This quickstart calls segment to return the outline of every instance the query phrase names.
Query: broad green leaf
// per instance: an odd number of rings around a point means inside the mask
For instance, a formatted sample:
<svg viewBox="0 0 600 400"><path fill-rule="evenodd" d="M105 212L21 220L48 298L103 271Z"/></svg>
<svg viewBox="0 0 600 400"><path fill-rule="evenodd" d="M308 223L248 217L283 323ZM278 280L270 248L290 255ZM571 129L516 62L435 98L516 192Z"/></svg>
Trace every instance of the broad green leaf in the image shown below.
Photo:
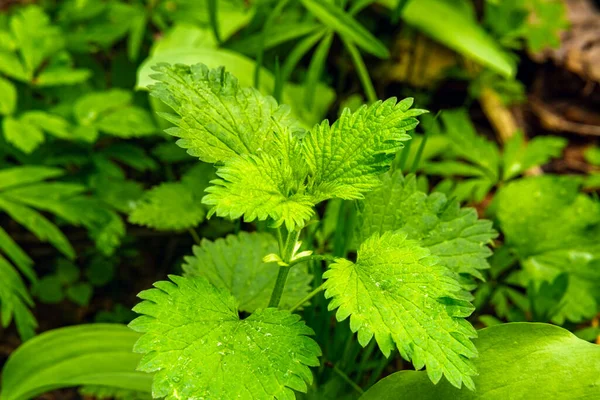
<svg viewBox="0 0 600 400"><path fill-rule="evenodd" d="M152 375L134 371L141 357L131 351L139 335L122 325L114 324L89 324L62 328L46 332L36 337L20 347L12 354L2 370L2 388L0 395L3 400L27 400L56 389L82 385L101 385L146 392L150 391Z"/></svg>
<svg viewBox="0 0 600 400"><path fill-rule="evenodd" d="M194 192L185 185L177 182L167 182L159 185L146 192L136 203L132 205L132 210L129 216L129 222L159 230L181 230L195 227L204 219L206 212L201 203L201 197L195 196Z"/></svg>
<svg viewBox="0 0 600 400"><path fill-rule="evenodd" d="M361 25L349 14L339 7L330 2L313 0L300 0L305 8L324 24L344 37L351 41L364 50L380 58L389 58L389 53L387 47L383 44L373 35Z"/></svg>
<svg viewBox="0 0 600 400"><path fill-rule="evenodd" d="M550 159L559 157L566 146L568 142L565 138L550 136L539 136L535 137L526 143L522 132L518 131L506 142L502 156L503 170L503 179L508 180L520 174L533 167L540 166L546 164Z"/></svg>
<svg viewBox="0 0 600 400"><path fill-rule="evenodd" d="M203 239L201 246L193 246L194 256L185 257L183 268L187 276L203 276L216 287L226 289L237 299L241 311L252 312L259 308L267 307L271 293L274 287L278 272L278 268L272 264L262 262L263 257L269 254L278 252L278 243L272 235L265 233L251 233L241 232L237 235L230 235L223 239L218 239L213 242ZM306 264L292 267L288 276L284 292L279 307L284 309L292 307L304 298L311 289L310 284L312 277L308 274Z"/></svg>
<svg viewBox="0 0 600 400"><path fill-rule="evenodd" d="M17 99L17 92L15 87L13 83L7 79L0 76L0 115L10 115L14 113L16 107Z"/></svg>
<svg viewBox="0 0 600 400"><path fill-rule="evenodd" d="M405 6L401 16L404 21L420 30L435 40L497 72L505 77L513 77L516 72L515 60L494 41L477 22L474 18L459 7L455 3L444 0L411 0ZM378 0L379 3L391 9L395 8L400 0Z"/></svg>
<svg viewBox="0 0 600 400"><path fill-rule="evenodd" d="M518 277L521 284L526 286L532 283L539 287L543 281L551 282L559 275L565 272L570 276L566 294L561 301L556 314L552 316L552 321L561 324L566 320L577 322L593 317L599 310L600 299L599 294L600 282L600 203L579 192L579 183L570 177L546 175L517 180L501 189L496 197L496 214L505 237L505 242L518 256L523 269Z"/></svg>
<svg viewBox="0 0 600 400"><path fill-rule="evenodd" d="M139 366L139 370L156 373L154 377L153 396L169 399L188 398L264 398L295 399L293 390L305 392L313 377L309 367L319 365L318 357L321 353L318 344L308 337L314 332L302 322L299 316L286 311L272 308L259 310L241 321L235 298L224 290L215 288L203 277L187 278L171 276L172 282L161 281L155 284L156 288L141 292L139 296L145 300L133 309L143 315L131 322L130 327L144 334L135 345L134 351L145 354Z"/></svg>
<svg viewBox="0 0 600 400"><path fill-rule="evenodd" d="M15 119L11 117L4 117L2 126L5 139L17 148L27 154L33 152L40 144L44 142L45 138L42 131L34 125L33 125L22 120Z"/></svg>
<svg viewBox="0 0 600 400"><path fill-rule="evenodd" d="M359 205L360 210L356 227L356 240L358 245L376 233L381 235L388 231L403 230L410 239L419 241L420 245L439 258L441 264L458 273L464 273L483 279L480 270L490 268L486 259L492 253L487 246L498 234L493 230L491 221L479 220L476 210L472 208L461 208L457 201L449 200L441 193L426 194L418 190L416 177L412 175L405 178L399 171L393 174L384 174L381 178L381 186L369 193Z"/></svg>
<svg viewBox="0 0 600 400"><path fill-rule="evenodd" d="M199 158L203 161L212 163L226 160L236 155L249 154L257 154L262 149L268 147L273 139L273 133L277 125L289 126L293 124L287 107L278 106L273 98L261 95L256 89L241 86L233 75L221 68L209 70L204 64L197 64L192 66L159 64L154 69L159 73L151 76L159 82L150 86L151 94L161 100L175 111L179 115L166 118L176 124L179 128L171 128L166 132L180 138L176 144L187 149L189 154Z"/></svg>
<svg viewBox="0 0 600 400"><path fill-rule="evenodd" d="M294 169L275 157L267 154L259 156L248 155L231 158L216 172L220 179L212 181L213 185L206 190L208 194L201 200L205 205L213 206L209 212L209 216L213 214L234 219L243 216L245 221L250 222L256 220L262 221L270 218L275 221L275 227L284 224L288 230L292 230L305 224L314 213L313 207L316 202L313 196L307 193L304 186L298 178Z"/></svg>
<svg viewBox="0 0 600 400"><path fill-rule="evenodd" d="M155 54L144 62L138 70L137 88L145 88L156 82L150 77L154 72L153 68L156 64L165 63L178 63L190 65L204 63L210 68L216 68L220 66L225 66L226 70L238 79L240 87L252 87L254 83L254 71L256 67L255 61L238 53L223 49L218 49L190 47L184 47ZM315 102L311 110L305 110L303 100L304 90L303 86L291 83L287 83L283 89L282 98L282 103L292 106L292 115L300 121L305 127L309 127L321 121L335 98L335 92L327 86L320 83L317 87L318 93L315 98ZM273 74L263 67L260 72L260 85L258 89L264 96L274 93L275 81Z"/></svg>
<svg viewBox="0 0 600 400"><path fill-rule="evenodd" d="M310 190L318 200L338 197L344 199L362 199L364 194L379 184L377 176L389 168L397 152L410 137L406 132L415 128L418 122L415 117L427 112L419 109L410 109L414 99L408 98L396 103L395 97L382 102L377 102L370 106L364 106L353 113L346 108L337 121L330 126L327 120L313 128L303 140L303 152L310 170Z"/></svg>
<svg viewBox="0 0 600 400"><path fill-rule="evenodd" d="M473 361L479 373L474 379L476 391L459 390L444 382L434 386L429 380L424 372L408 371L401 371L384 378L362 396L360 400L397 400L409 398L428 400L448 399L463 400L483 399L487 400L552 398L557 400L588 399L596 398L600 384L600 346L581 340L565 329L551 325L535 323L514 323L493 326L479 331L479 337L474 340L480 356Z"/></svg>
<svg viewBox="0 0 600 400"><path fill-rule="evenodd" d="M325 286L325 297L332 298L328 309L337 309L336 318L340 321L350 317L350 327L353 332L358 332L358 341L364 348L374 336L381 351L387 356L397 347L404 359L411 361L417 370L427 366L427 374L434 383L438 383L443 374L452 385L460 388L463 382L469 389L474 390L473 378L477 373L470 359L477 356L477 351L469 338L476 337L476 330L465 320L475 308L469 303L469 295L463 291L455 273L440 263L438 259L416 241L407 239L408 234L401 232L387 232L381 235L375 234L362 243L359 249L356 263L343 259L337 259L322 276L327 279Z"/></svg>

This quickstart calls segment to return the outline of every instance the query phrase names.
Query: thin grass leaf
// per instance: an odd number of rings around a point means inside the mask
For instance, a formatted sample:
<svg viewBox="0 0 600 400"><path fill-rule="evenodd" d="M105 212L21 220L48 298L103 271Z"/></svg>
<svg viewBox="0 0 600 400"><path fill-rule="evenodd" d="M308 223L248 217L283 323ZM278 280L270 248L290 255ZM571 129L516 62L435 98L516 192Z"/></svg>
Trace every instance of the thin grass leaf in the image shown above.
<svg viewBox="0 0 600 400"><path fill-rule="evenodd" d="M340 8L329 3L313 0L300 0L306 9L324 24L353 42L368 53L383 59L389 58L389 52L386 46L382 43L372 34L360 24L349 14L345 12Z"/></svg>
<svg viewBox="0 0 600 400"><path fill-rule="evenodd" d="M342 40L346 48L350 54L353 62L356 68L358 75L366 95L369 103L375 103L378 99L374 87L366 66L364 62L360 53L354 44L349 40L342 35Z"/></svg>
<svg viewBox="0 0 600 400"><path fill-rule="evenodd" d="M329 32L321 41L312 58L308 69L306 82L305 83L305 107L310 110L313 106L317 85L324 70L327 59L333 38L333 32Z"/></svg>

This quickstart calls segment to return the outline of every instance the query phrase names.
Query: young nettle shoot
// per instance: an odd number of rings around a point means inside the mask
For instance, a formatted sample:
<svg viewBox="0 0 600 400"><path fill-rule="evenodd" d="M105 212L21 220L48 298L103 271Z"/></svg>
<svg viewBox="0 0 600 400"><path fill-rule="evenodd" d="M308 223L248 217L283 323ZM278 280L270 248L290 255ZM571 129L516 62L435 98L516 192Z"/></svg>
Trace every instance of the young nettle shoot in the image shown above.
<svg viewBox="0 0 600 400"><path fill-rule="evenodd" d="M173 276L138 295L144 300L133 309L141 315L129 325L143 334L134 350L144 354L139 369L154 373L153 396L171 399L268 399L295 399L295 391L306 392L314 377L310 367L319 367L321 350L298 312L323 291L339 322L350 317L350 327L363 347L374 340L386 357L396 350L418 369L425 367L431 380L437 383L444 376L453 386L476 390L472 377L478 373L471 361L478 353L471 339L478 335L466 319L474 310L468 290L481 275L491 252L486 245L496 234L488 221L478 220L476 211L462 207L438 193L430 195L418 191L415 177L389 171L392 161L418 123L416 118L427 111L412 108L413 99L379 101L351 113L347 108L333 125L327 120L307 130L294 120L289 109L253 88L240 87L235 77L222 68L210 69L201 63L193 66L158 64L150 93L172 108L175 114L161 114L175 125L167 132L179 138L177 144L202 161L216 165L218 178L213 180L201 202L212 207L208 215L251 221L269 221L272 233L242 233L212 242L204 240L185 261L184 276ZM309 241L301 242L308 222L317 218L316 205L335 198L356 201L359 211L355 229L346 233L357 247L356 261L315 252ZM326 263L322 286L312 287L306 261Z"/></svg>

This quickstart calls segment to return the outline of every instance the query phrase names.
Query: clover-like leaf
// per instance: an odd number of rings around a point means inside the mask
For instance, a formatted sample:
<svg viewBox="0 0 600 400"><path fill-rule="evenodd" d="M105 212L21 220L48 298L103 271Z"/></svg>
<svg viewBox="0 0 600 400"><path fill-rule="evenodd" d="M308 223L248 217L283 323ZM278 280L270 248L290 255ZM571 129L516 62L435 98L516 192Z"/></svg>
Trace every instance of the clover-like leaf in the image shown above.
<svg viewBox="0 0 600 400"><path fill-rule="evenodd" d="M224 161L235 155L256 154L270 146L276 125L291 126L296 124L289 116L289 108L279 105L272 97L262 95L259 91L253 88L239 86L237 79L223 68L210 69L204 64L186 66L179 64L173 66L162 63L153 68L159 73L151 76L159 82L150 86L151 95L155 96L171 107L178 115L162 115L178 127L167 129L168 133L179 138L178 145L187 149L189 154L209 163Z"/></svg>
<svg viewBox="0 0 600 400"><path fill-rule="evenodd" d="M312 381L312 374L308 366L319 366L318 357L321 353L317 343L308 336L314 333L298 316L287 311L270 308L258 310L246 319L240 319L235 299L224 290L215 287L202 277L185 278L171 275L173 283L164 281L155 283L156 288L141 292L139 296L145 300L133 309L142 315L130 324L133 329L144 334L135 345L134 351L145 354L139 365L140 371L155 372L153 387L153 396L169 399L233 399L237 398L256 399L295 399L294 390L305 392Z"/></svg>
<svg viewBox="0 0 600 400"><path fill-rule="evenodd" d="M259 308L267 307L271 293L275 285L278 269L275 265L262 262L264 255L278 252L278 243L272 235L265 233L253 233L241 232L237 235L230 235L223 239L218 239L214 242L204 239L201 246L193 246L194 256L186 257L183 268L187 276L203 276L217 287L227 289L239 301L239 310L251 312ZM306 264L301 264L290 269L285 288L280 303L280 308L290 308L300 301L307 295L311 288L309 284L312 278L308 272Z"/></svg>
<svg viewBox="0 0 600 400"><path fill-rule="evenodd" d="M415 117L427 112L419 109L410 109L414 99L408 98L396 103L395 97L382 102L377 102L370 106L364 106L352 114L347 108L335 123L330 126L328 120L316 126L308 133L303 142L305 158L310 170L311 191L319 201L330 198L357 199L363 198L363 194L380 184L376 176L385 171L394 159L396 153L410 137L406 132L415 128L419 122Z"/></svg>
<svg viewBox="0 0 600 400"><path fill-rule="evenodd" d="M154 229L161 230L180 230L194 227L204 219L206 212L201 203L200 197L195 196L194 191L184 184L179 182L167 182L159 185L146 192L135 204L132 211L129 216L129 221L135 224L147 226Z"/></svg>
<svg viewBox="0 0 600 400"><path fill-rule="evenodd" d="M455 386L460 387L463 382L470 389L474 388L472 377L476 372L470 360L478 354L470 338L476 337L476 331L464 318L468 317L474 309L468 301L469 297L462 289L455 273L439 263L437 258L415 241L407 239L407 234L402 232L387 232L382 235L376 234L368 239L360 246L356 263L343 259L338 259L323 276L327 280L325 284L325 297L332 298L328 309L338 308L336 318L341 321L350 316L350 328L358 334L358 342L365 347L374 336L382 352L387 356L397 347L402 357L413 362L416 370L426 366L429 377L436 384L443 375Z"/></svg>
<svg viewBox="0 0 600 400"><path fill-rule="evenodd" d="M483 279L480 270L490 268L486 258L492 254L490 249L486 246L498 233L492 229L491 221L478 219L477 211L472 208L461 208L456 200L449 200L441 193L426 194L418 190L415 175L404 176L399 172L381 175L381 186L369 193L359 205L360 210L356 230L356 241L360 243L375 233L382 234L387 231L401 230L408 234L409 239L419 240L421 246L429 249L433 255L439 256L441 264L459 273L464 273Z"/></svg>

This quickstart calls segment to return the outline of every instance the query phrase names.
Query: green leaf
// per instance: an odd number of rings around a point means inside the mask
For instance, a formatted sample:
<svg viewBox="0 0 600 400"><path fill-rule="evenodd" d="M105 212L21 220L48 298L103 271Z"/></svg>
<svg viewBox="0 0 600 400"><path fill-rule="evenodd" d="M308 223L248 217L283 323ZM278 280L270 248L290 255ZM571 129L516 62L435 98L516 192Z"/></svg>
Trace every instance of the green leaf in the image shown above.
<svg viewBox="0 0 600 400"><path fill-rule="evenodd" d="M0 115L9 115L13 114L16 108L17 100L17 92L14 84L10 81L0 76Z"/></svg>
<svg viewBox="0 0 600 400"><path fill-rule="evenodd" d="M600 147L596 146L590 146L592 147L587 148L584 153L584 157L587 162L595 166L600 166Z"/></svg>
<svg viewBox="0 0 600 400"><path fill-rule="evenodd" d="M150 87L151 93L173 109L180 117L168 116L168 120L176 124L179 128L171 128L166 132L180 138L176 144L187 149L189 154L199 158L203 161L213 163L226 160L236 155L255 154L269 146L277 125L288 126L293 124L287 107L278 106L273 98L261 95L256 89L246 87L242 89L234 76L222 68L210 70L203 63L190 66L160 64L153 68L159 73L151 76L159 82Z"/></svg>
<svg viewBox="0 0 600 400"><path fill-rule="evenodd" d="M404 146L402 142L410 139L406 132L415 128L418 122L415 117L427 112L419 109L410 109L414 99L408 98L396 103L395 97L382 102L377 102L370 106L364 106L353 113L346 109L335 123L330 126L328 120L314 127L303 140L303 152L310 170L310 190L318 200L338 197L344 199L362 199L364 193L376 187L379 183L377 176L386 170L392 162L397 151Z"/></svg>
<svg viewBox="0 0 600 400"><path fill-rule="evenodd" d="M42 181L46 179L55 178L64 175L64 171L58 168L54 168L41 166L26 165L12 168L7 168L0 170L0 190L4 190L13 187L25 186L25 185Z"/></svg>
<svg viewBox="0 0 600 400"><path fill-rule="evenodd" d="M433 254L439 258L441 264L458 273L465 273L483 280L480 270L490 268L486 258L492 254L487 245L498 235L492 228L492 222L485 220L479 220L476 210L472 208L461 208L457 201L449 200L441 193L426 194L418 190L416 177L412 175L404 178L400 172L384 174L381 178L381 186L369 193L359 205L358 221L356 225L356 235L357 243L361 243L376 233L381 235L388 231L395 231L400 229L407 234L409 239L416 240Z"/></svg>
<svg viewBox="0 0 600 400"><path fill-rule="evenodd" d="M45 139L42 131L34 125L33 125L22 120L15 119L11 117L5 117L3 120L3 131L6 141L10 143L20 150L27 154L29 154L35 150Z"/></svg>
<svg viewBox="0 0 600 400"><path fill-rule="evenodd" d="M35 318L31 313L28 307L32 307L34 304L22 279L10 263L0 253L0 326L7 327L14 316L18 332L23 340L27 340L35 335L35 329L37 325Z"/></svg>
<svg viewBox="0 0 600 400"><path fill-rule="evenodd" d="M264 154L260 156L241 156L230 159L225 165L218 169L217 174L220 178L212 181L213 185L206 190L208 194L201 200L204 204L213 206L209 212L209 216L213 214L234 219L244 216L244 221L250 222L256 219L263 221L270 217L275 221L275 226L285 225L289 231L302 226L314 213L313 207L315 203L314 198L310 194L305 194L302 186L298 187L298 180L292 167L282 165L275 157Z"/></svg>
<svg viewBox="0 0 600 400"><path fill-rule="evenodd" d="M135 330L144 333L134 347L134 351L145 354L138 369L148 372L156 372L153 385L153 396L169 399L186 398L235 398L239 397L295 399L293 390L305 392L313 377L309 366L319 366L318 357L321 353L317 344L307 336L314 332L301 321L300 317L287 311L271 308L259 310L245 319L240 319L235 299L224 290L215 288L203 277L189 278L171 276L172 282L156 282L156 288L145 291L139 295L144 301L135 307L134 311L144 314L129 325Z"/></svg>
<svg viewBox="0 0 600 400"><path fill-rule="evenodd" d="M95 196L100 200L106 203L118 211L129 214L136 203L140 199L144 193L142 185L137 182L129 180L118 180L106 175L96 175L91 178L90 182L90 186L94 191Z"/></svg>
<svg viewBox="0 0 600 400"><path fill-rule="evenodd" d="M218 239L213 242L203 239L201 246L193 246L194 256L185 257L183 268L187 276L202 276L215 286L229 291L237 300L241 311L252 312L259 308L267 307L271 293L274 287L278 272L278 268L262 261L263 257L269 254L278 252L278 243L272 235L265 233L251 233L241 232L237 235L230 235L223 239ZM292 267L288 276L284 292L279 307L284 309L292 307L304 298L311 289L310 284L312 277L308 272L305 264Z"/></svg>
<svg viewBox="0 0 600 400"><path fill-rule="evenodd" d="M497 144L478 134L472 122L466 109L453 109L440 114L444 124L444 128L441 136L446 138L450 145L446 152L442 153L444 160L440 163L431 161L427 162L423 169L427 173L436 175L465 177L469 178L457 182L448 194L460 201L470 201L481 202L500 179L500 165L501 161L500 152Z"/></svg>
<svg viewBox="0 0 600 400"><path fill-rule="evenodd" d="M56 304L61 302L64 298L65 294L64 295L63 285L59 277L55 275L49 275L41 278L32 288L32 294L38 298L42 303L49 304Z"/></svg>
<svg viewBox="0 0 600 400"><path fill-rule="evenodd" d="M131 103L133 95L129 92L121 89L113 89L103 92L94 92L86 94L77 100L73 108L74 115L80 124L85 125L90 125L97 121L101 116L112 111L125 107Z"/></svg>
<svg viewBox="0 0 600 400"><path fill-rule="evenodd" d="M59 116L42 111L35 110L33 111L27 111L21 115L21 121L24 123L29 124L60 139L74 139L71 125L67 120Z"/></svg>
<svg viewBox="0 0 600 400"><path fill-rule="evenodd" d="M22 64L17 55L12 53L12 51L0 50L0 72L2 72L8 76L23 82L28 82L31 80L32 76L31 77L32 72L25 70Z"/></svg>
<svg viewBox="0 0 600 400"><path fill-rule="evenodd" d="M39 240L49 242L68 258L75 258L75 253L73 248L64 234L51 222L41 214L34 210L21 204L16 203L5 199L0 195L0 210L6 212L10 217L33 233Z"/></svg>
<svg viewBox="0 0 600 400"><path fill-rule="evenodd" d="M181 183L171 182L159 184L147 192L132 206L132 210L129 216L129 222L159 230L181 230L194 227L200 223L204 219L206 212L201 203L201 199L195 196L193 192L186 186Z"/></svg>
<svg viewBox="0 0 600 400"><path fill-rule="evenodd" d="M306 9L324 24L355 44L367 52L380 58L388 58L390 54L386 46L380 42L377 38L361 25L349 14L332 3L313 0L300 0Z"/></svg>
<svg viewBox="0 0 600 400"><path fill-rule="evenodd" d="M0 394L3 400L27 400L56 389L82 385L102 385L125 389L149 392L153 375L134 371L141 357L131 351L139 335L124 326L115 324L90 324L57 329L46 332L27 342L11 354L2 371L2 388Z"/></svg>
<svg viewBox="0 0 600 400"><path fill-rule="evenodd" d="M497 400L510 398L527 399L550 398L560 400L591 398L596 397L600 380L600 346L585 342L563 328L546 324L520 323L513 323L494 326L481 330L475 342L480 355L473 361L480 374L474 378L476 388L475 392L459 390L444 382L438 385L432 385L424 372L406 371L397 372L380 381L362 396L360 400L398 400L408 398L416 398L426 400L451 399L462 400L480 399Z"/></svg>
<svg viewBox="0 0 600 400"><path fill-rule="evenodd" d="M65 293L68 299L81 306L87 306L93 294L93 289L92 285L86 282L80 282L68 287Z"/></svg>
<svg viewBox="0 0 600 400"><path fill-rule="evenodd" d="M158 130L149 112L142 108L130 105L111 112L100 117L95 126L101 131L120 138L126 138L141 137L155 134Z"/></svg>
<svg viewBox="0 0 600 400"><path fill-rule="evenodd" d="M10 23L11 30L17 42L26 69L32 73L41 65L44 60L53 55L64 47L65 43L61 32L59 28L51 25L49 17L44 12L42 8L36 5L32 5L23 8L11 18Z"/></svg>
<svg viewBox="0 0 600 400"><path fill-rule="evenodd" d="M503 168L503 180L509 180L531 168L546 164L550 159L559 157L566 146L568 142L565 138L550 136L538 136L525 143L525 139L522 132L518 131L506 142L502 158Z"/></svg>
<svg viewBox="0 0 600 400"><path fill-rule="evenodd" d="M18 269L32 281L36 281L36 274L33 268L33 261L25 252L10 236L5 230L0 227L0 249L18 268Z"/></svg>
<svg viewBox="0 0 600 400"><path fill-rule="evenodd" d="M110 146L102 151L103 155L116 160L138 171L143 172L149 170L156 170L158 166L157 162L147 154L143 147L133 144L120 142Z"/></svg>
<svg viewBox="0 0 600 400"><path fill-rule="evenodd" d="M485 3L484 24L498 37L500 42L505 46L522 50L525 44L530 52L537 53L549 47L556 48L560 47L560 34L570 27L566 4L559 0L510 0L499 2L489 2Z"/></svg>
<svg viewBox="0 0 600 400"><path fill-rule="evenodd" d="M514 59L506 52L500 46L477 22L474 18L454 3L443 0L411 0L406 4L401 15L402 19L444 45L474 60L506 77L513 77L516 72L516 64ZM398 2L404 0L378 0L381 4L394 10Z"/></svg>
<svg viewBox="0 0 600 400"><path fill-rule="evenodd" d="M378 345L386 357L397 347L404 359L412 361L417 370L426 366L429 378L437 384L443 374L452 385L460 388L463 382L469 389L474 390L473 377L477 372L469 358L477 357L477 352L470 339L476 336L476 330L465 320L475 308L469 303L469 296L462 289L455 273L439 263L438 259L416 241L407 239L408 234L401 232L387 232L382 235L374 234L359 247L356 263L343 259L337 259L323 275L327 280L325 284L325 296L332 299L328 308L333 309L337 308L336 317L339 322L350 316L350 327L353 332L358 332L358 341L364 348L374 336Z"/></svg>
<svg viewBox="0 0 600 400"><path fill-rule="evenodd" d="M78 267L74 263L69 260L63 258L59 258L56 263L56 275L59 279L62 284L66 285L73 284L79 280L80 276L80 271Z"/></svg>
<svg viewBox="0 0 600 400"><path fill-rule="evenodd" d="M551 282L560 274L566 272L569 276L567 291L551 321L562 324L566 320L577 322L593 317L599 310L600 299L598 295L600 286L600 245L597 239L600 235L600 203L579 192L579 182L569 177L545 175L517 180L502 188L496 196L496 214L505 237L505 242L519 257L523 269L519 282L526 287L533 282L538 288L544 281Z"/></svg>

